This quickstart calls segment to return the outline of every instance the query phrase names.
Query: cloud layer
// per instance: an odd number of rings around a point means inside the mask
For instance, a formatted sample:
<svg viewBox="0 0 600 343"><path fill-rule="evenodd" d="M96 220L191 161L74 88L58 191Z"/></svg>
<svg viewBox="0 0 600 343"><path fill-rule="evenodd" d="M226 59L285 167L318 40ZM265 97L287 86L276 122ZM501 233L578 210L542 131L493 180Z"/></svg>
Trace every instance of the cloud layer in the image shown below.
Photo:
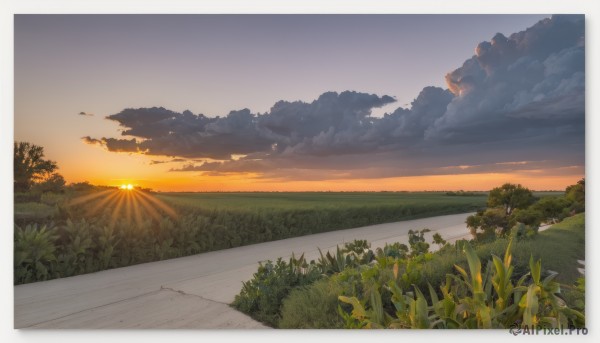
<svg viewBox="0 0 600 343"><path fill-rule="evenodd" d="M113 152L129 152L174 157L173 162L188 161L170 170L203 172L209 175L232 173L255 173L271 178L320 179L354 177L386 177L431 174L523 170L534 166L548 168L568 168L584 165L585 77L584 17L579 15L565 15L542 20L526 30L507 37L499 33L488 42L479 43L474 54L460 67L446 75L447 88L425 87L407 109L400 107L382 117L374 117L371 110L396 102L393 97L349 91L324 93L311 103L279 101L265 114L253 113L248 109L232 111L226 116L213 118L187 111L177 113L161 107L128 109L106 117L122 126L122 136L134 137L129 139L83 137L84 143L100 145ZM196 159L216 160L197 163ZM530 162L542 160L543 164Z"/></svg>

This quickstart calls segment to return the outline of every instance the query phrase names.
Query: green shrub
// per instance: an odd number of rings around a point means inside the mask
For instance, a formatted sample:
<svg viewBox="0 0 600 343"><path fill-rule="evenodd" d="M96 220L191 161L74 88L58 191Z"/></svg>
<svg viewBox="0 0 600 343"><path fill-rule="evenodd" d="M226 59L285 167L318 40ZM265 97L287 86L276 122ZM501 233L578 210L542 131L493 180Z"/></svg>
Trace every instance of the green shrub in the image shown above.
<svg viewBox="0 0 600 343"><path fill-rule="evenodd" d="M347 311L351 310L351 306L338 303L338 295L369 297L372 291L378 287L379 283L390 281L394 277L390 268L380 268L376 265L372 267L364 265L353 268L347 268L341 272L320 280L309 286L295 288L284 301L281 312L282 316L279 324L279 328L319 328L328 329L343 328L345 324L339 314L340 308ZM387 302L390 303L390 294L388 293Z"/></svg>
<svg viewBox="0 0 600 343"><path fill-rule="evenodd" d="M40 228L35 224L26 226L25 228L15 227L14 244L14 277L15 283L23 283L30 282L34 280L47 280L54 277L56 265L56 247L54 243L56 239L55 229L44 226Z"/></svg>
<svg viewBox="0 0 600 343"><path fill-rule="evenodd" d="M297 259L293 255L287 263L280 258L274 263L270 260L259 264L258 271L254 274L252 279L244 283L240 294L236 295L232 306L257 320L274 327L278 325L281 314L282 301L290 292L294 288L308 285L322 277L319 269L313 264L308 264L303 256Z"/></svg>
<svg viewBox="0 0 600 343"><path fill-rule="evenodd" d="M344 244L343 249L336 245L336 253L332 255L329 251L325 254L319 249L320 256L315 264L320 270L322 274L330 275L336 273L342 272L345 268L354 268L358 266L367 264L375 259L375 255L370 248L370 244L365 240L356 240Z"/></svg>
<svg viewBox="0 0 600 343"><path fill-rule="evenodd" d="M279 328L292 329L305 329L309 328L318 329L335 329L344 327L344 323L337 314L338 302L338 295L343 294L347 294L340 282L336 282L336 277L335 277L320 280L307 287L302 287L292 290L288 297L284 299L281 312L281 319L279 322Z"/></svg>

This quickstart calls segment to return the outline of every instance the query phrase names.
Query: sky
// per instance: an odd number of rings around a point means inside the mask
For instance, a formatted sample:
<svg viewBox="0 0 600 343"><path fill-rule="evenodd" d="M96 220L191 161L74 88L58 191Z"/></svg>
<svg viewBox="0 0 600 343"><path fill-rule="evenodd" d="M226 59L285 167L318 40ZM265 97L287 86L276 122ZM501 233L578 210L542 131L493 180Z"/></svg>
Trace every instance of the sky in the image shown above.
<svg viewBox="0 0 600 343"><path fill-rule="evenodd" d="M15 139L43 146L48 158L57 162L67 182L89 181L95 184L118 185L125 182L164 191L187 191L486 190L506 182L521 183L533 189L562 189L585 176L584 16L517 15L15 15Z"/></svg>

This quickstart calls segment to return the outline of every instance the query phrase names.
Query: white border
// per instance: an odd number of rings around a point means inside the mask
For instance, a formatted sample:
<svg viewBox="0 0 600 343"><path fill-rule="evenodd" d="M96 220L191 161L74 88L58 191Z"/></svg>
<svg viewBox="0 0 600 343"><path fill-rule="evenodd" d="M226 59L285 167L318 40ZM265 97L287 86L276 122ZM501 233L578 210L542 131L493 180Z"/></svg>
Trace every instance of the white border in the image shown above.
<svg viewBox="0 0 600 343"><path fill-rule="evenodd" d="M588 274L587 281L587 320L590 332L586 337L568 336L572 340L589 340L600 337L598 321L598 298L593 290L598 289L598 276L593 274L597 270L598 250L593 248L598 239L598 211L594 210L595 201L600 183L595 182L598 171L598 150L600 141L598 111L598 67L591 61L600 61L599 7L600 1L590 0L409 0L372 0L368 1L350 0L279 0L197 0L119 0L71 0L4 0L0 8L0 148L2 159L0 166L0 208L2 256L0 269L3 305L0 314L0 341L5 342L98 342L115 341L132 342L140 340L147 342L162 342L168 339L175 339L177 343L205 341L220 339L246 341L275 342L285 341L302 342L318 339L330 339L346 342L356 342L368 340L390 340L429 341L434 339L451 340L505 341L518 339L552 341L560 340L565 337L539 336L529 336L513 337L504 331L457 332L453 331L397 332L313 331L294 332L278 330L273 332L261 331L163 331L154 330L142 331L22 331L13 330L12 242L13 214L12 191L12 148L14 120L13 87L13 15L28 13L279 13L423 13L438 14L461 13L531 14L542 13L570 13L586 15L586 151L587 211L586 261Z"/></svg>

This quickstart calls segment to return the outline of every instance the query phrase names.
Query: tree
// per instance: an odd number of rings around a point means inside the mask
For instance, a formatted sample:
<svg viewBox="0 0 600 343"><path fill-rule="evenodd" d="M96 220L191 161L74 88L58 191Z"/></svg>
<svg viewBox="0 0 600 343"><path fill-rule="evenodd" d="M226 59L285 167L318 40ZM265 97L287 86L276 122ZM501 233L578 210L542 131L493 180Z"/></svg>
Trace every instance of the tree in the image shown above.
<svg viewBox="0 0 600 343"><path fill-rule="evenodd" d="M52 192L57 193L61 193L64 191L65 181L62 175L57 173L53 173L47 178L44 181L34 184L31 189L39 191L41 193Z"/></svg>
<svg viewBox="0 0 600 343"><path fill-rule="evenodd" d="M57 164L53 161L43 159L44 156L43 147L26 142L18 142L14 141L14 188L15 192L20 191L28 191L34 182L42 180L52 173L57 169Z"/></svg>
<svg viewBox="0 0 600 343"><path fill-rule="evenodd" d="M532 206L536 209L541 213L541 219L546 222L552 224L556 223L561 220L565 208L569 207L570 203L566 197L544 197Z"/></svg>
<svg viewBox="0 0 600 343"><path fill-rule="evenodd" d="M571 203L571 211L577 213L585 211L585 179L581 179L575 184L567 187L565 192L565 196Z"/></svg>
<svg viewBox="0 0 600 343"><path fill-rule="evenodd" d="M481 211L474 215L467 217L466 224L474 238L478 240L486 240L495 238L496 234L498 233L502 235L506 233L509 227L509 220L503 209L497 208L489 208L484 211Z"/></svg>
<svg viewBox="0 0 600 343"><path fill-rule="evenodd" d="M513 212L509 219L509 226L511 228L519 223L526 225L533 228L538 229L542 221L547 220L543 213L537 206L531 206L525 209L518 209Z"/></svg>
<svg viewBox="0 0 600 343"><path fill-rule="evenodd" d="M488 196L487 205L489 207L503 207L506 215L510 215L513 211L513 210L518 208L522 209L526 208L533 203L534 199L532 192L519 184L513 184L507 183L499 187L497 187L491 190Z"/></svg>

